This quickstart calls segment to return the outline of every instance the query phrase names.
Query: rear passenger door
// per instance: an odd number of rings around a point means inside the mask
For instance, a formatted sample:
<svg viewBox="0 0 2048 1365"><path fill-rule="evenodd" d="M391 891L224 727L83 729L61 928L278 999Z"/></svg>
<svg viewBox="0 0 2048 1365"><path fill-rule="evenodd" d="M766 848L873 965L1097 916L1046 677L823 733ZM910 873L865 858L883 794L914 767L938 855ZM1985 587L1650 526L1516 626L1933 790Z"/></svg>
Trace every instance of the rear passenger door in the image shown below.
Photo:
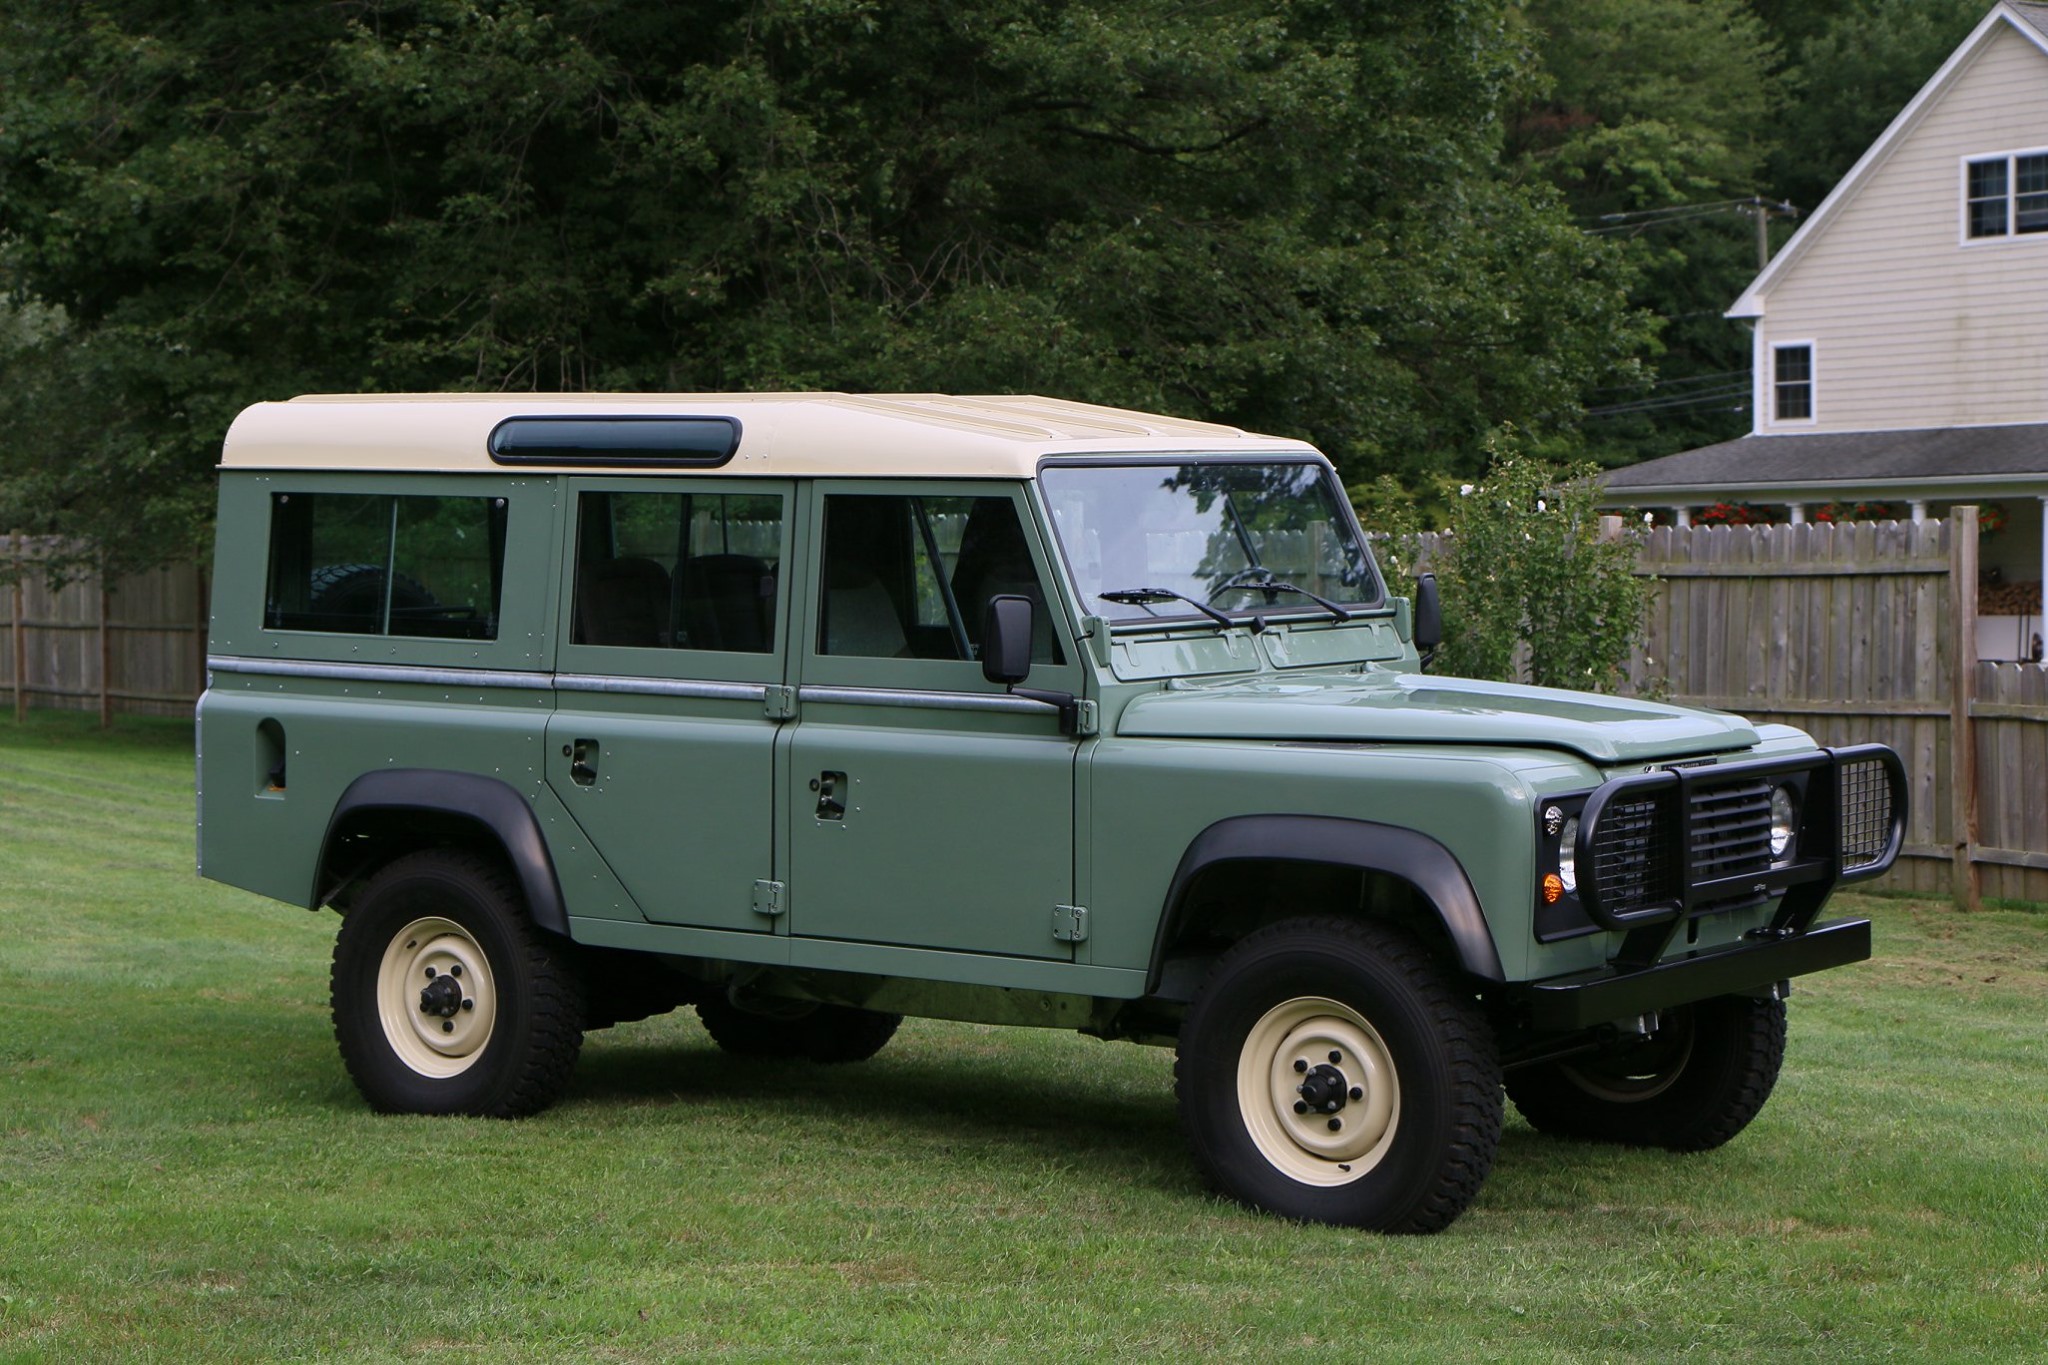
<svg viewBox="0 0 2048 1365"><path fill-rule="evenodd" d="M754 884L774 877L773 753L777 723L769 714L783 679L794 515L793 486L784 481L661 478L571 478L555 714L549 725L548 783L649 920L729 930L770 932L774 920L755 909Z"/></svg>

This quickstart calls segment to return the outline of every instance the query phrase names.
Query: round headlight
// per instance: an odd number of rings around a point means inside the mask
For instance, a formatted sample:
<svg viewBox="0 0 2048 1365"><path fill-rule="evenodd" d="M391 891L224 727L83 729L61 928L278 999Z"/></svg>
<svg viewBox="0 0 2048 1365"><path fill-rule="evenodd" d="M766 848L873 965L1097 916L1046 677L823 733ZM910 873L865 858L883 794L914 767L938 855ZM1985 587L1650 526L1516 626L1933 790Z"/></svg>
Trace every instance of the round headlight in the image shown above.
<svg viewBox="0 0 2048 1365"><path fill-rule="evenodd" d="M1792 793L1788 787L1780 785L1773 790L1770 800L1771 825L1769 843L1771 856L1775 859L1784 857L1792 845L1795 830L1796 808Z"/></svg>
<svg viewBox="0 0 2048 1365"><path fill-rule="evenodd" d="M1576 891L1575 847L1579 829L1579 818L1575 815L1565 821L1559 836L1558 859L1559 875L1564 889L1568 894Z"/></svg>

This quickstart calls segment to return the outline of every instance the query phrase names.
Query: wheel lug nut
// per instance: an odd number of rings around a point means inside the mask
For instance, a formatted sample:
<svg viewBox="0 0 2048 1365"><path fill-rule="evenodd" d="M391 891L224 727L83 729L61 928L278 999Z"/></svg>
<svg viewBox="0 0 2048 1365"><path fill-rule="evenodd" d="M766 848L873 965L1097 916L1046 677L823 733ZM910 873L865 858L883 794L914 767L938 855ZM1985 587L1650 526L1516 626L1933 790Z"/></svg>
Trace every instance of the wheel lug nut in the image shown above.
<svg viewBox="0 0 2048 1365"><path fill-rule="evenodd" d="M452 1020L444 1020L442 1026L444 1033L452 1033L455 1027Z"/></svg>
<svg viewBox="0 0 2048 1365"><path fill-rule="evenodd" d="M1308 1110L1308 1105L1303 1101L1296 1101L1293 1107L1296 1114L1305 1114Z"/></svg>
<svg viewBox="0 0 2048 1365"><path fill-rule="evenodd" d="M1335 1064L1340 1063L1342 1059L1340 1051L1332 1050L1328 1055L1328 1059L1330 1063Z"/></svg>
<svg viewBox="0 0 2048 1365"><path fill-rule="evenodd" d="M463 970L460 964L451 966L449 973L452 977L460 978L463 974Z"/></svg>
<svg viewBox="0 0 2048 1365"><path fill-rule="evenodd" d="M461 1009L467 1010L474 1010L474 999L466 999L462 1001ZM1353 1098L1357 1098L1356 1093Z"/></svg>
<svg viewBox="0 0 2048 1365"><path fill-rule="evenodd" d="M424 972L426 978L430 980L435 978L437 973L435 967L427 966Z"/></svg>
<svg viewBox="0 0 2048 1365"><path fill-rule="evenodd" d="M1353 1086L1349 1092L1349 1098L1354 1101L1363 1099L1363 1091L1361 1087Z"/></svg>
<svg viewBox="0 0 2048 1365"><path fill-rule="evenodd" d="M1333 1132L1340 1131L1343 1125L1343 1121L1339 1118L1331 1118L1327 1123L1328 1130Z"/></svg>
<svg viewBox="0 0 2048 1365"><path fill-rule="evenodd" d="M1298 1059L1293 1063L1293 1068L1297 1074L1304 1073L1310 1068L1305 1059Z"/></svg>

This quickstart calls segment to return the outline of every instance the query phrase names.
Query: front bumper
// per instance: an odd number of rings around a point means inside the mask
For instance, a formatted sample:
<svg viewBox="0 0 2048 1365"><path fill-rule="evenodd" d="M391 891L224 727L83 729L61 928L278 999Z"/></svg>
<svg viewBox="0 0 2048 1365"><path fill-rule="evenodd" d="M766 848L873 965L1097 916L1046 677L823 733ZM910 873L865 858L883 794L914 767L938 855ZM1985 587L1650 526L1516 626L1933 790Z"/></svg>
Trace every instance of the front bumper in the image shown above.
<svg viewBox="0 0 2048 1365"><path fill-rule="evenodd" d="M1513 989L1528 1008L1531 1027L1544 1032L1575 1030L1717 996L1761 990L1789 978L1868 959L1871 955L1871 923L1866 918L1818 922L1802 931L1692 951L1634 969L1611 966L1531 983Z"/></svg>

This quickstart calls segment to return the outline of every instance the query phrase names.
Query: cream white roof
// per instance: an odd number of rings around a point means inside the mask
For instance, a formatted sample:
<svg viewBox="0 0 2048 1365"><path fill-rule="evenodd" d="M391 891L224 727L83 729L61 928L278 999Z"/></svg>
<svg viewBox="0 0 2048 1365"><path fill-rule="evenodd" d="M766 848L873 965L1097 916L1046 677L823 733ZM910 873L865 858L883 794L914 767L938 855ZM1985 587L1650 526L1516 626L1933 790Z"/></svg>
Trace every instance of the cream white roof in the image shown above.
<svg viewBox="0 0 2048 1365"><path fill-rule="evenodd" d="M1034 396L798 394L314 395L252 406L238 416L224 439L223 468L352 469L507 472L487 453L487 437L502 420L522 416L709 416L734 418L743 428L737 452L718 472L770 476L1033 477L1039 460L1048 455L1206 452L1302 454L1313 449L1300 441L1251 434L1232 427ZM571 466L519 465L522 472L591 472L590 463Z"/></svg>

